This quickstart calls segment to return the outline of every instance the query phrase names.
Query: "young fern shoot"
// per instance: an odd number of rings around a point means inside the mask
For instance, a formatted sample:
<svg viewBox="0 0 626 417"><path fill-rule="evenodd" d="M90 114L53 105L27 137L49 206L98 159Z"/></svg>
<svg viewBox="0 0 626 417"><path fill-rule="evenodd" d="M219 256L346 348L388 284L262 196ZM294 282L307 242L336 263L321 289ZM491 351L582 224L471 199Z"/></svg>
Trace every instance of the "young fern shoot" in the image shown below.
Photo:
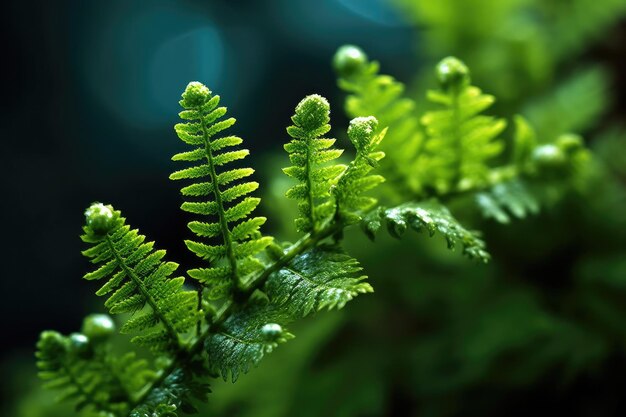
<svg viewBox="0 0 626 417"><path fill-rule="evenodd" d="M305 233L319 231L323 224L333 213L334 207L330 192L335 180L344 170L346 166L339 164L328 164L340 157L343 151L331 148L336 140L321 137L330 131L330 107L326 99L318 95L309 95L298 104L292 117L293 125L287 128L288 134L294 139L285 145L285 149L288 153L292 166L283 169L284 173L298 180L298 184L288 190L286 197L298 200L299 216L295 221L297 230Z"/></svg>
<svg viewBox="0 0 626 417"><path fill-rule="evenodd" d="M479 114L492 105L495 100L493 96L483 94L479 88L470 85L469 69L464 63L453 57L447 57L439 63L436 71L441 89L428 91L428 99L434 103L442 105L445 109L428 112L421 119L428 135L425 146L425 151L420 159L423 170L423 181L427 187L431 187L439 194L479 188L489 185L489 161L500 154L504 148L503 142L496 137L507 127L505 120Z"/></svg>
<svg viewBox="0 0 626 417"><path fill-rule="evenodd" d="M184 344L187 334L196 324L200 317L195 292L183 290L184 277L169 278L177 270L178 264L171 262L163 262L166 251L153 249L154 242L145 243L145 237L125 224L125 220L119 211L99 203L94 203L86 212L86 223L82 240L94 246L82 252L95 264L100 264L99 268L85 275L85 280L108 280L96 293L99 297L112 293L104 304L112 314L136 313L148 306L147 310L141 314L135 314L119 329L123 333L143 332L131 340L157 351L180 350Z"/></svg>
<svg viewBox="0 0 626 417"><path fill-rule="evenodd" d="M382 175L369 175L370 171L378 166L378 162L384 157L385 153L376 149L385 136L387 130L383 129L380 133L376 134L378 122L373 116L356 118L351 121L348 130L348 136L356 150L356 156L339 178L333 191L336 201L337 215L349 224L357 222L361 219L360 214L366 213L376 205L377 200L369 196L363 196L362 194L374 188L386 180Z"/></svg>

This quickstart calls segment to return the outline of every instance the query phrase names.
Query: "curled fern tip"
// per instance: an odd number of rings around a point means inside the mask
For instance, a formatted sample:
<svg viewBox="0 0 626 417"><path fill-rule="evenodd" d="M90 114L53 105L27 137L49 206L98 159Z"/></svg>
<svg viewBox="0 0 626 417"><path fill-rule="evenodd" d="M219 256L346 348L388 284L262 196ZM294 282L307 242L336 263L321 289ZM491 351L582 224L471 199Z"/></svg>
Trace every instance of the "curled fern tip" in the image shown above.
<svg viewBox="0 0 626 417"><path fill-rule="evenodd" d="M86 222L87 226L97 235L106 235L113 227L115 222L112 208L101 203L93 203L85 212Z"/></svg>
<svg viewBox="0 0 626 417"><path fill-rule="evenodd" d="M351 141L357 150L362 150L369 145L371 138L375 131L378 125L378 120L372 116L366 117L358 117L351 120L349 126L347 133Z"/></svg>
<svg viewBox="0 0 626 417"><path fill-rule="evenodd" d="M336 52L333 59L333 67L338 75L342 77L349 77L357 74L365 68L368 61L368 57L362 49L353 45L343 45Z"/></svg>
<svg viewBox="0 0 626 417"><path fill-rule="evenodd" d="M201 106L207 102L211 97L211 90L203 84L199 82L195 81L189 83L186 88L182 95L182 99L180 102L181 106L185 108L193 108Z"/></svg>
<svg viewBox="0 0 626 417"><path fill-rule="evenodd" d="M437 79L444 90L455 89L459 89L469 84L470 82L470 75L469 68L460 60L454 57L446 57L437 64L436 71Z"/></svg>
<svg viewBox="0 0 626 417"><path fill-rule="evenodd" d="M81 330L84 335L94 340L102 340L106 339L115 333L116 328L114 323L110 316L105 314L93 314L86 317L83 322Z"/></svg>
<svg viewBox="0 0 626 417"><path fill-rule="evenodd" d="M329 123L330 119L330 106L327 100L320 95L314 94L306 97L298 104L295 110L295 114L292 118L293 122L299 127L307 131L315 130Z"/></svg>
<svg viewBox="0 0 626 417"><path fill-rule="evenodd" d="M69 337L69 349L71 354L77 357L81 358L86 359L90 357L92 353L92 347L89 338L83 334L79 333L72 333Z"/></svg>

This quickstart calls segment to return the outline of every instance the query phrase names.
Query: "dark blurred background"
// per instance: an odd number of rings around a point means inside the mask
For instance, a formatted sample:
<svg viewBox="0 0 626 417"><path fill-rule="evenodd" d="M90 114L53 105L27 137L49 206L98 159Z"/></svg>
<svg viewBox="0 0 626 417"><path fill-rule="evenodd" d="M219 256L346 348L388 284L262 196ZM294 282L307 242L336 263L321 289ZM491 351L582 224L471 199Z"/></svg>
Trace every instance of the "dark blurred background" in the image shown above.
<svg viewBox="0 0 626 417"><path fill-rule="evenodd" d="M78 1L35 1L5 1L2 6L4 98L0 127L2 142L2 210L4 229L0 311L3 333L0 345L0 395L13 396L23 387L32 387L34 345L40 330L51 328L67 333L77 330L85 313L103 310L92 285L80 279L89 266L80 253L83 209L96 199L121 209L133 225L168 250L169 258L191 266L197 262L183 245L188 218L181 212L178 185L166 179L175 168L168 158L182 147L174 134L180 94L190 80L202 81L218 94L238 122L232 132L244 138L254 157L248 159L266 185L287 161L279 159L293 107L306 94L319 93L331 100L334 126L345 126L344 103L329 62L338 46L350 42L361 46L399 80L417 85L422 98L433 60L450 53L466 54L486 92L498 94L504 104L495 112L518 112L529 97L557 97L549 89L582 62L600 66L606 85L601 110L593 110L594 101L579 93L581 107L593 107L581 133L595 135L608 123L622 123L626 99L625 76L626 19L607 19L606 29L554 65L541 59L554 45L531 40L524 14L503 29L481 24L487 9L493 22L516 7L543 3L532 0L472 1L478 8L457 13L458 23L443 8L462 1L433 2L425 17L411 15L410 0L382 0ZM378 294L338 319L324 317L297 336L301 344L267 360L284 382L282 388L304 387L290 394L294 403L278 411L269 408L264 415L285 415L299 403L322 406L326 395L348 374L369 383L352 395L357 405L336 415L403 415L403 407L430 416L453 415L467 403L467 415L500 415L497 410L518 416L546 401L553 405L570 402L569 415L612 415L621 403L626 340L626 327L612 309L602 311L609 325L567 305L581 289L569 279L581 270L608 271L621 283L625 272L622 223L583 226L579 213L587 208L582 199L566 210L506 229L486 225L487 239L501 263L486 271L423 248L426 260L415 261L413 247L386 245L370 263L372 277L389 271L390 260L405 257L416 278L373 282ZM269 382L267 367L236 384L239 393L219 392L221 415L245 415L242 398L241 394L264 385L272 389L259 403L282 393ZM624 185L624 141L615 141L605 151ZM421 22L447 24L464 42L431 33L423 38ZM600 235L614 232L621 237L603 247L587 240L589 229ZM562 360L575 362L568 386L559 370ZM285 363L311 380L291 384ZM394 362L372 361L383 353L412 363ZM594 249L608 259L580 263ZM544 122L548 129L563 117L555 104L554 117ZM486 33L460 30L466 19ZM390 341L367 340L381 328ZM626 303L623 293L611 293L620 310ZM545 388L564 387L557 401ZM549 19L539 25L566 33ZM350 346L361 353L341 362ZM494 44L479 50L492 29ZM533 356L534 343L548 347L527 363ZM397 310L386 311L376 301L384 299ZM355 254L367 256L373 249L356 247ZM539 106L538 125L549 109ZM512 395L507 386L512 378L517 391ZM284 208L265 204L266 213ZM569 6L568 1L551 0L547 3ZM20 399L0 398L3 406ZM562 344L544 342L554 335ZM594 307L601 310L605 305L601 298ZM524 245L534 249L519 255Z"/></svg>

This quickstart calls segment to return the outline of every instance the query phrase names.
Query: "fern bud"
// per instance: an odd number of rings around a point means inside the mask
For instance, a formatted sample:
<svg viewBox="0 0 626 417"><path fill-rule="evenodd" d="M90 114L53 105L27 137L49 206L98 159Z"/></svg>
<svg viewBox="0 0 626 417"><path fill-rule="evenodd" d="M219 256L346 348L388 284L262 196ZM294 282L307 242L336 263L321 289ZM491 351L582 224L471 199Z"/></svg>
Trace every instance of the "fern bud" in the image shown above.
<svg viewBox="0 0 626 417"><path fill-rule="evenodd" d="M532 155L532 159L538 170L539 174L546 175L558 174L567 164L567 157L561 148L553 144L547 144L535 148Z"/></svg>
<svg viewBox="0 0 626 417"><path fill-rule="evenodd" d="M115 324L109 315L103 314L92 314L85 318L82 325L81 331L86 337L95 341L103 341L115 333Z"/></svg>
<svg viewBox="0 0 626 417"><path fill-rule="evenodd" d="M264 325L261 329L261 334L265 341L270 342L275 342L281 337L283 333L283 329L279 324L275 323L269 323Z"/></svg>
<svg viewBox="0 0 626 417"><path fill-rule="evenodd" d="M185 108L193 108L201 106L207 102L211 97L211 93L210 89L200 82L195 81L189 83L186 88L182 95L182 99L180 102L181 106Z"/></svg>
<svg viewBox="0 0 626 417"><path fill-rule="evenodd" d="M114 226L114 217L112 208L101 203L93 203L85 212L87 226L96 234L103 235L107 234Z"/></svg>
<svg viewBox="0 0 626 417"><path fill-rule="evenodd" d="M437 78L441 86L444 90L448 90L452 89L457 91L469 84L470 80L469 69L462 61L454 57L446 57L437 64L436 71Z"/></svg>
<svg viewBox="0 0 626 417"><path fill-rule="evenodd" d="M88 337L83 334L79 333L72 333L69 337L69 348L71 353L81 358L87 358L91 356L92 351L90 342Z"/></svg>
<svg viewBox="0 0 626 417"><path fill-rule="evenodd" d="M333 58L333 68L340 77L345 77L347 78L362 72L368 61L368 57L361 48L353 45L343 45L338 49Z"/></svg>
<svg viewBox="0 0 626 417"><path fill-rule="evenodd" d="M38 350L46 352L49 356L54 357L60 357L65 354L68 348L68 342L66 338L57 331L45 331L41 333L37 346L38 345Z"/></svg>
<svg viewBox="0 0 626 417"><path fill-rule="evenodd" d="M357 150L358 152L367 151L374 133L378 124L378 120L372 116L366 117L358 117L350 121L348 129L348 134L349 138Z"/></svg>
<svg viewBox="0 0 626 417"><path fill-rule="evenodd" d="M314 94L306 97L296 106L295 113L292 119L295 125L307 131L313 131L329 123L330 119L330 106L327 100L320 95Z"/></svg>

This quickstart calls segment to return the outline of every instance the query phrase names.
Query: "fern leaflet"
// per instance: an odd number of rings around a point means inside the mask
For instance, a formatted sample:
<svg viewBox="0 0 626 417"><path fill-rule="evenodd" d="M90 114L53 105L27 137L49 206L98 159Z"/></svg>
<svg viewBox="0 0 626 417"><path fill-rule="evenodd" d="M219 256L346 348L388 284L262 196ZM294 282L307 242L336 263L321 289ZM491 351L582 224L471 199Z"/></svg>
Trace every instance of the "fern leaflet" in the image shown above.
<svg viewBox="0 0 626 417"><path fill-rule="evenodd" d="M145 242L145 237L125 224L125 220L119 211L114 211L112 207L95 202L86 212L87 222L81 237L83 241L94 246L82 252L95 264L101 265L94 271L86 274L84 278L88 280L107 280L105 284L95 293L100 296L111 294L104 304L112 314L135 313L121 328L122 333L143 332L132 339L136 343L150 347L155 350L165 350L179 347L181 343L180 337L189 331L197 322L201 315L197 308L197 297L195 292L183 290L184 277L169 278L178 267L177 263L161 261L165 255L165 250L153 250L154 242ZM137 313L147 305L149 311Z"/></svg>
<svg viewBox="0 0 626 417"><path fill-rule="evenodd" d="M539 204L537 200L528 190L522 181L516 180L495 184L490 190L476 194L476 200L478 205L486 218L492 218L501 223L505 224L510 222L510 214L517 218L523 218L530 214L536 214L539 210Z"/></svg>
<svg viewBox="0 0 626 417"><path fill-rule="evenodd" d="M283 329L283 326L292 320L284 311L271 304L261 303L257 301L257 303L231 315L223 324L218 332L211 335L206 344L211 368L219 371L226 381L231 374L232 383L236 381L241 373L247 373L252 365L257 365L265 355L277 347L279 343L283 343L295 336Z"/></svg>
<svg viewBox="0 0 626 417"><path fill-rule="evenodd" d="M172 173L170 179L176 180L201 180L181 189L183 196L198 200L184 202L181 207L184 211L209 217L209 221L192 221L187 225L199 238L216 238L221 235L222 244L210 244L189 240L185 241L188 248L198 256L213 263L212 267L188 270L188 274L209 288L209 298L217 299L225 296L247 276L261 270L264 266L255 256L271 243L272 238L262 236L259 229L267 219L263 217L248 218L260 202L259 198L248 196L258 188L258 183L253 181L234 183L250 176L254 171L250 168L223 170L223 166L246 157L250 152L245 149L223 151L242 143L242 139L236 136L214 137L235 123L234 117L217 121L226 114L226 107L218 107L220 97L212 94L207 87L197 82L192 82L187 87L179 104L185 109L179 116L189 122L176 124L175 129L178 137L184 142L195 147L192 151L176 154L172 160L192 162L197 165Z"/></svg>
<svg viewBox="0 0 626 417"><path fill-rule="evenodd" d="M506 128L506 121L478 114L493 104L493 96L482 94L480 89L469 85L469 71L463 63L455 58L449 57L441 61L437 67L437 73L442 89L428 92L428 100L444 106L443 110L432 111L425 114L421 120L427 132L424 154L420 158L420 165L422 169L422 177L425 184L441 194L483 187L489 184L489 168L486 162L500 154L503 149L503 143L495 138Z"/></svg>
<svg viewBox="0 0 626 417"><path fill-rule="evenodd" d="M319 247L299 255L286 266L270 275L265 287L265 291L273 304L279 305L286 310L294 318L300 318L323 309L341 308L349 301L359 294L373 292L372 286L364 281L367 277L361 274L361 268L355 259L335 248L329 247Z"/></svg>
<svg viewBox="0 0 626 417"><path fill-rule="evenodd" d="M327 164L339 157L343 151L336 149L331 149L336 140L321 137L330 130L330 107L326 99L318 95L309 95L298 104L292 117L293 125L287 128L287 132L293 139L284 146L293 165L283 169L284 173L300 182L288 190L285 196L297 200L300 214L295 221L297 230L305 233L317 231L325 220L333 214L335 206L330 198L330 189L338 175L344 171L345 166L338 164Z"/></svg>
<svg viewBox="0 0 626 417"><path fill-rule="evenodd" d="M361 219L360 214L367 212L378 202L375 198L361 195L365 192L374 188L386 179L380 175L370 175L369 173L386 154L376 149L387 132L386 128L378 134L375 134L378 123L375 117L357 117L351 121L348 130L348 135L357 152L355 159L350 163L337 182L334 192L336 199L338 215L349 224L357 222Z"/></svg>
<svg viewBox="0 0 626 417"><path fill-rule="evenodd" d="M57 401L71 401L75 403L77 411L88 408L98 412L105 412L115 416L125 415L133 398L147 382L154 378L155 374L147 366L147 361L137 359L132 351L121 358L116 358L112 356L105 345L78 333L65 336L53 331L42 332L37 345L37 364L40 378L45 381L44 387L62 392Z"/></svg>
<svg viewBox="0 0 626 417"><path fill-rule="evenodd" d="M454 249L459 242L463 246L462 253L472 259L477 259L487 263L491 256L485 251L485 243L476 234L465 229L451 214L447 208L435 200L419 202L409 202L393 208L387 209L380 207L365 217L361 224L364 232L372 239L385 222L390 234L399 239L409 227L418 232L427 231L431 237L438 231L446 239L449 249Z"/></svg>
<svg viewBox="0 0 626 417"><path fill-rule="evenodd" d="M387 180L402 193L406 192L417 193L422 189L418 178L419 168L416 157L423 144L423 135L419 127L419 119L416 115L416 103L411 99L404 96L404 85L388 75L379 74L379 62L369 62L367 56L360 48L350 45L344 45L336 52L333 63L336 71L340 77L338 83L340 88L349 93L345 102L345 109L348 117L362 117L375 116L382 127L390 128L381 148L389 157L381 163L381 171Z"/></svg>

